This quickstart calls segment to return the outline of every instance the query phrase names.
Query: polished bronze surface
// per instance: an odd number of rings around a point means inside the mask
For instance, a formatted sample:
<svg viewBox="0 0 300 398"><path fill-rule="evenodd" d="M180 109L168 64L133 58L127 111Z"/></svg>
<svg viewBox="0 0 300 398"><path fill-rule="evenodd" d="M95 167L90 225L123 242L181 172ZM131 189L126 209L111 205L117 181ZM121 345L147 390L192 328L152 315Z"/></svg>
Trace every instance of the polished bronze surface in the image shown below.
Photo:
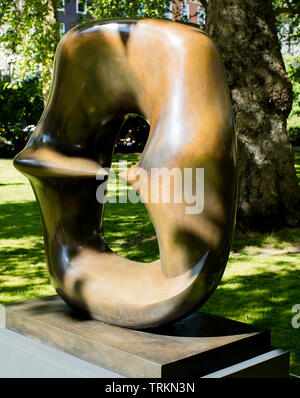
<svg viewBox="0 0 300 398"><path fill-rule="evenodd" d="M182 320L144 331L127 329L94 320L80 316L58 296L51 296L40 299L36 299L5 306L6 328L29 337L90 362L128 377L201 376L243 361L270 350L270 332L250 325L200 312L196 312Z"/></svg>
<svg viewBox="0 0 300 398"><path fill-rule="evenodd" d="M29 178L38 202L43 224L47 262L51 280L56 290L66 302L98 319L112 324L134 328L145 328L159 325L179 318L193 311L206 301L220 281L228 259L234 226L236 203L236 145L229 92L220 58L211 39L198 29L173 22L146 19L97 21L76 27L65 35L58 46L53 83L50 98L37 127L24 150L15 157L15 166ZM97 176L107 174L106 168L110 167L114 145L124 118L128 113L137 113L150 121L150 134L138 166L146 171L147 178L141 177L140 185L153 183L152 169L181 170L184 176L184 169L204 169L204 205L202 211L196 214L186 212L188 203L179 203L172 197L170 203L148 201L146 206L156 231L160 250L160 260L152 263L138 263L119 256L109 249L102 235L103 205L96 200ZM136 179L126 173L121 176L131 184L135 184ZM168 189L162 183L162 193ZM193 190L198 181L193 180Z"/></svg>

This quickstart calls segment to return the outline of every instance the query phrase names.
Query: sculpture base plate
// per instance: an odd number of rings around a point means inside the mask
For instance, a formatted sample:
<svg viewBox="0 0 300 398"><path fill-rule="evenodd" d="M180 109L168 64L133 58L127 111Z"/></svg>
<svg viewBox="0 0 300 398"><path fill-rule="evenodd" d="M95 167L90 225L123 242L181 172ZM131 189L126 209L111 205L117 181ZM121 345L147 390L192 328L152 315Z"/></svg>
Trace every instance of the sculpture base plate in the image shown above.
<svg viewBox="0 0 300 398"><path fill-rule="evenodd" d="M127 377L137 377L204 376L241 363L266 353L270 352L270 332L242 323L199 312L193 314L182 320L154 329L142 331L133 330L114 326L80 316L76 313L57 295L14 304L6 305L2 317L7 328L86 361Z"/></svg>

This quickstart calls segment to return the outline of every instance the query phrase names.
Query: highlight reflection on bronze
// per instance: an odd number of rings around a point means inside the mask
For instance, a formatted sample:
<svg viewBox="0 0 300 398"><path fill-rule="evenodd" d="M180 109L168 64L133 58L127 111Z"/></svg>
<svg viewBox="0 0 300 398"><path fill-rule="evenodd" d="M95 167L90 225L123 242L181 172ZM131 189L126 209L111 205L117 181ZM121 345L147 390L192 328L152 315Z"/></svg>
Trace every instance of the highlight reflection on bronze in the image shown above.
<svg viewBox="0 0 300 398"><path fill-rule="evenodd" d="M205 302L218 285L227 263L234 226L237 188L235 159L236 146L229 94L222 64L212 40L198 29L176 23L156 20L111 20L93 22L76 27L65 35L58 46L52 90L48 104L27 146L14 160L15 166L29 178L38 202L43 223L46 254L50 278L58 294L73 307L89 313L92 317L112 324L134 328L153 327L179 318L196 309ZM109 249L104 240L102 232L103 204L96 202L97 173L106 174L105 168L110 167L114 145L124 118L129 112L141 115L150 121L150 135L138 165L149 173L152 168L204 169L204 210L199 214L185 214L186 203L150 203L146 205L158 237L161 260L151 263L139 263L120 257Z"/></svg>

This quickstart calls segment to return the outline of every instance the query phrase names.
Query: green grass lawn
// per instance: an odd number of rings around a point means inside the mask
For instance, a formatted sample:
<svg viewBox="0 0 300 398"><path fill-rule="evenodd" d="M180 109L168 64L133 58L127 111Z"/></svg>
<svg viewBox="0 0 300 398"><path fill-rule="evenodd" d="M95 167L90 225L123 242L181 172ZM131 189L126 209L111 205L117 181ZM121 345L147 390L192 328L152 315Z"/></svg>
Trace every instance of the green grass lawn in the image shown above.
<svg viewBox="0 0 300 398"><path fill-rule="evenodd" d="M265 328L271 329L272 345L291 350L291 374L300 375L300 329L294 329L291 324L293 314L292 305L300 303L300 228L296 229L286 229L268 234L250 232L246 234L236 233L229 261L220 285L201 310ZM37 206L30 186L26 178L14 169L11 160L0 159L0 303L10 303L50 295L56 293L49 282L45 264L42 231ZM134 260L152 261L158 258L159 254L154 229L143 204L130 204L124 205L108 203L105 208L104 233L109 246L119 254ZM300 150L295 152L295 161L298 177L300 182ZM137 155L123 155L122 159L128 160L128 165L136 163ZM111 196L114 188L108 187L108 192ZM119 158L114 157L114 167ZM125 186L123 189L132 189Z"/></svg>

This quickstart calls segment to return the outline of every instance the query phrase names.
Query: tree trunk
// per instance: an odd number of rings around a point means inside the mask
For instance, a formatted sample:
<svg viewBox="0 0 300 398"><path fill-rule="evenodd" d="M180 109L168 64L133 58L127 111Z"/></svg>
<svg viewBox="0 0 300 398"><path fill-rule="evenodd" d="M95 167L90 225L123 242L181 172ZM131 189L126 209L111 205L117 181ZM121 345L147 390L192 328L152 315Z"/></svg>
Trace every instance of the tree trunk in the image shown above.
<svg viewBox="0 0 300 398"><path fill-rule="evenodd" d="M274 14L272 9L271 0L209 0L207 11L207 31L217 44L224 62L231 92L238 143L238 164L239 186L237 225L243 227L268 230L279 227L300 225L300 188L298 184L294 167L294 157L292 148L288 140L286 128L286 121L292 106L292 88L285 70L276 31Z"/></svg>

